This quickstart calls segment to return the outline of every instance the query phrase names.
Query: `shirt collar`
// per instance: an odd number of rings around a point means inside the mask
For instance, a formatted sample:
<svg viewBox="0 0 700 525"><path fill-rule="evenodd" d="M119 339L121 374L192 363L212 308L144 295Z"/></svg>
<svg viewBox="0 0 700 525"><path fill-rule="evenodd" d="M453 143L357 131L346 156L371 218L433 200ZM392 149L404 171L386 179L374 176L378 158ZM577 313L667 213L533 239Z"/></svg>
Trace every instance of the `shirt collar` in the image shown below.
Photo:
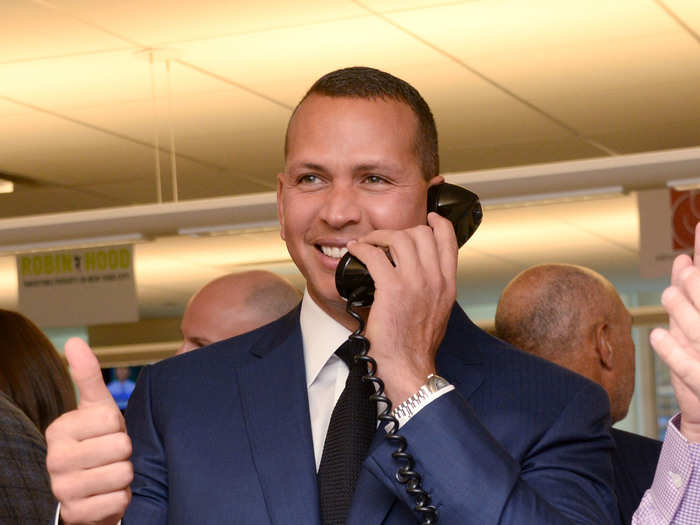
<svg viewBox="0 0 700 525"><path fill-rule="evenodd" d="M352 332L339 323L318 306L310 296L307 289L304 293L301 306L300 321L302 335L307 384L307 388L313 383L323 367Z"/></svg>

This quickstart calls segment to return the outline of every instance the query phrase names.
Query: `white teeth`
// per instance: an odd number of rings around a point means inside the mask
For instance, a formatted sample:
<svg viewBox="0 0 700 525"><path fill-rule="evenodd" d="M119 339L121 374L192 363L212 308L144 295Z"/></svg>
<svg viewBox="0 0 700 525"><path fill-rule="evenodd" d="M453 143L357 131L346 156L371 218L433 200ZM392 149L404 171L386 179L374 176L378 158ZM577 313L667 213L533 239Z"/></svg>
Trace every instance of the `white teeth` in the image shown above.
<svg viewBox="0 0 700 525"><path fill-rule="evenodd" d="M339 259L348 251L346 247L337 247L321 246L321 249L324 255L334 258Z"/></svg>

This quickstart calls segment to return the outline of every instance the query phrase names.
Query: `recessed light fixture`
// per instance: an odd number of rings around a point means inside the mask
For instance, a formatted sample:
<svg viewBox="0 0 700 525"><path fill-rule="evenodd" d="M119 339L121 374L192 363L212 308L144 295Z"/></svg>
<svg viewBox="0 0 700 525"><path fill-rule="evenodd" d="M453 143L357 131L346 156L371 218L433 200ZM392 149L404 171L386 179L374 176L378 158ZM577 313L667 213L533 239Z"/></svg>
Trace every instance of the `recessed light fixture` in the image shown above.
<svg viewBox="0 0 700 525"><path fill-rule="evenodd" d="M0 193L12 193L14 190L14 184L10 181L8 181L4 179L0 179Z"/></svg>
<svg viewBox="0 0 700 525"><path fill-rule="evenodd" d="M261 233L279 230L280 226L277 220L264 221L234 224L210 226L185 228L178 229L178 234L196 237L207 237L229 235L236 235L254 233Z"/></svg>
<svg viewBox="0 0 700 525"><path fill-rule="evenodd" d="M0 246L0 254L5 255L60 250L65 250L109 246L147 242L149 239L139 233L124 234L105 236L91 238L63 239L52 241L43 241L31 243Z"/></svg>
<svg viewBox="0 0 700 525"><path fill-rule="evenodd" d="M604 187L570 191L566 192L558 192L538 194L531 194L499 198L487 199L482 199L482 204L487 208L507 208L561 203L619 197L625 194L623 186L611 186L609 187Z"/></svg>

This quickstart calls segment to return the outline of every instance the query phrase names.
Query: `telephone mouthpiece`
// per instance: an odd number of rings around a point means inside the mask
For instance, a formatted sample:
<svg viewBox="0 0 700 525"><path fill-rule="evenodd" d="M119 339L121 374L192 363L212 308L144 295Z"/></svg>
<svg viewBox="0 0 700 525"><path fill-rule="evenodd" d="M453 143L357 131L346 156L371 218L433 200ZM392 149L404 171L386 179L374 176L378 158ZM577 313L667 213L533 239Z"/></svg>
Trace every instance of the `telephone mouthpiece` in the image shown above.
<svg viewBox="0 0 700 525"><path fill-rule="evenodd" d="M340 260L336 269L335 276L336 287L340 296L346 300L354 303L358 306L369 306L372 304L375 288L374 283L366 267L360 260L353 256L348 251Z"/></svg>

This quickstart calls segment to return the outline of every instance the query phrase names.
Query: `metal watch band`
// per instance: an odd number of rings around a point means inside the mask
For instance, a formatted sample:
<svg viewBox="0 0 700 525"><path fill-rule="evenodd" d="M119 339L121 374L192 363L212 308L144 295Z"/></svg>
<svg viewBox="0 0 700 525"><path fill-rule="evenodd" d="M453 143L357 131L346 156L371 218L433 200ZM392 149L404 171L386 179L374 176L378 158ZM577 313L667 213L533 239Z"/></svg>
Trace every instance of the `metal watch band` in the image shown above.
<svg viewBox="0 0 700 525"><path fill-rule="evenodd" d="M453 386L443 378L435 374L430 374L427 379L427 382L414 394L392 410L392 415L398 419L400 426L407 421L442 390Z"/></svg>

